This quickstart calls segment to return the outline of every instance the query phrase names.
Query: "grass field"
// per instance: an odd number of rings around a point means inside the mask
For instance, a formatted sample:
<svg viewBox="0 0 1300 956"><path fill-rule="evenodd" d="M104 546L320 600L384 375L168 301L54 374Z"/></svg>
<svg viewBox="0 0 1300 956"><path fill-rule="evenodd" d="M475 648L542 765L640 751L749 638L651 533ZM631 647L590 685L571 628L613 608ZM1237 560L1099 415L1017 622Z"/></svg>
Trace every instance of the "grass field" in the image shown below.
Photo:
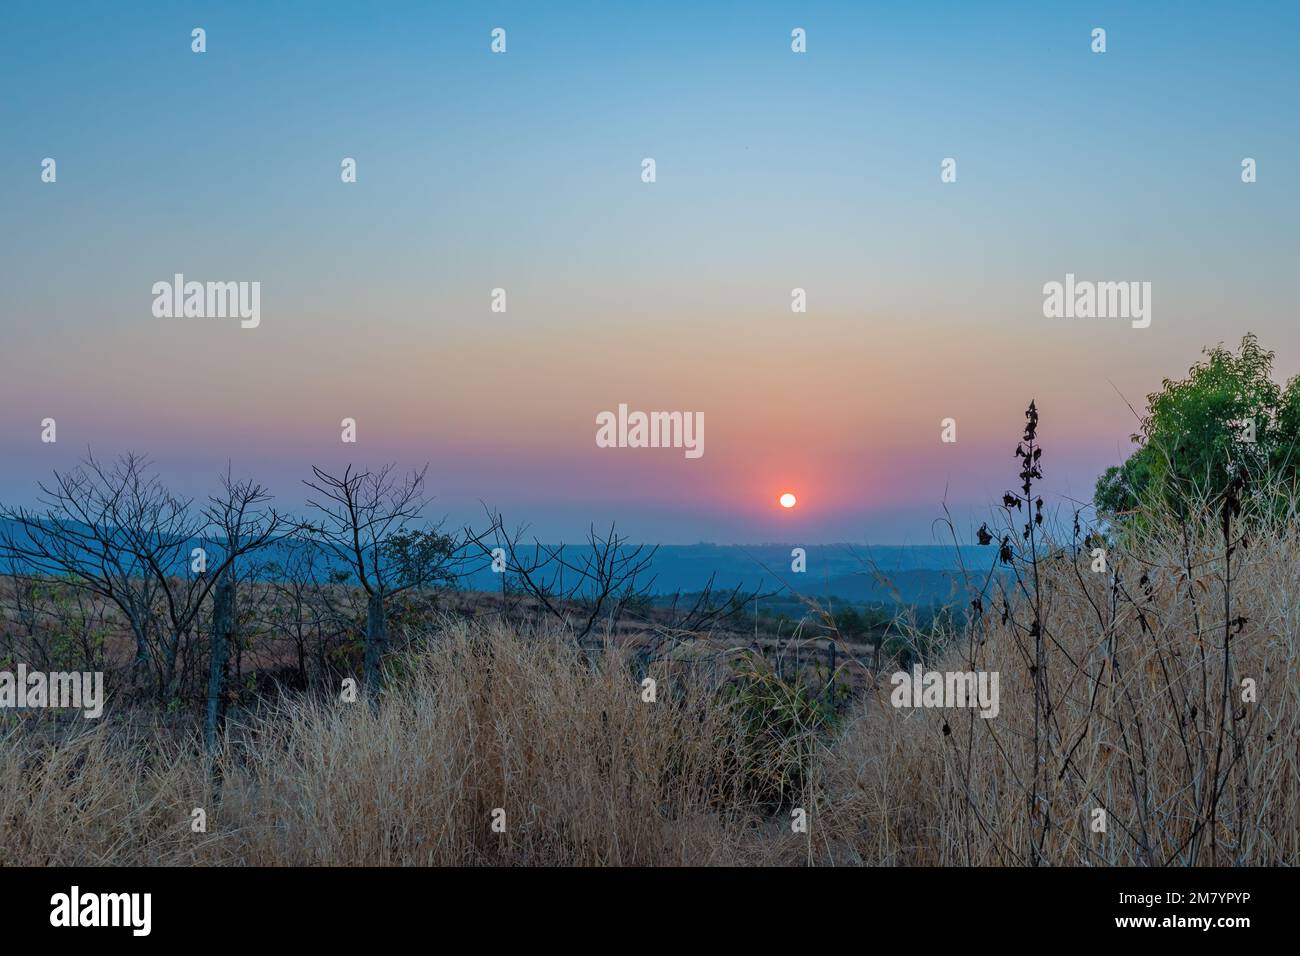
<svg viewBox="0 0 1300 956"><path fill-rule="evenodd" d="M231 718L221 752L210 762L193 727L156 710L120 708L101 721L10 720L0 743L0 860L32 864L571 864L1164 865L1240 864L1293 865L1300 862L1300 715L1298 522L1293 509L1233 541L1230 568L1220 527L1151 522L1112 543L1105 573L1092 571L1090 554L1041 544L1035 563L1016 566L1038 584L985 596L982 612L944 636L945 650L927 668L998 671L1002 706L993 720L968 709L891 707L888 661L876 671L847 650L839 660L865 675L853 692L784 672L740 646L709 668L692 665L690 645L645 666L630 645L593 655L558 630L526 632L495 622L447 618L391 660L387 689L351 704L325 694L281 696ZM646 701L646 675L655 681L654 702Z"/></svg>

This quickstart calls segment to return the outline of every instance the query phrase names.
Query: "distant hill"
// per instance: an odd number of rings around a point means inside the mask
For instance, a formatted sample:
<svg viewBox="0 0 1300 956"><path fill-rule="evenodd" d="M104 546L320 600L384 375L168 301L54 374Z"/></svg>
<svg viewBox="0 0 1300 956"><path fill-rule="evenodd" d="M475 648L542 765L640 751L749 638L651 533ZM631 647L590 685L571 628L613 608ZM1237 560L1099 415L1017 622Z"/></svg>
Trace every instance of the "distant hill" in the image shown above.
<svg viewBox="0 0 1300 956"><path fill-rule="evenodd" d="M809 596L835 596L855 601L923 603L962 601L961 563L977 578L987 571L994 551L973 546L876 546L845 544L805 546L805 571L792 571L792 544L771 544L748 546L701 543L690 545L663 545L657 549L646 581L655 595L702 591L712 576L715 590L730 590L736 587L763 592L797 593ZM476 569L460 580L466 590L499 591L502 580L486 566L486 561L473 561ZM257 564L284 563L301 544L279 543L260 551ZM577 565L592 551L588 545L565 546L566 558ZM188 573L184 561L173 572ZM264 576L246 564L245 573ZM8 530L17 530L12 524L5 523Z"/></svg>
<svg viewBox="0 0 1300 956"><path fill-rule="evenodd" d="M833 595L857 601L889 602L900 598L909 604L962 600L960 561L975 575L987 570L994 555L990 549L969 546L958 548L937 546L876 546L841 544L806 547L806 571L798 573L791 571L793 544L741 546L700 543L692 545L660 545L653 560L654 594L701 591L713 574L715 589L729 590L737 586L763 592L792 591L811 596ZM486 569L468 577L464 586L477 590L491 590L500 586L499 578ZM564 550L577 560L591 549L575 546ZM894 586L882 583L878 575Z"/></svg>

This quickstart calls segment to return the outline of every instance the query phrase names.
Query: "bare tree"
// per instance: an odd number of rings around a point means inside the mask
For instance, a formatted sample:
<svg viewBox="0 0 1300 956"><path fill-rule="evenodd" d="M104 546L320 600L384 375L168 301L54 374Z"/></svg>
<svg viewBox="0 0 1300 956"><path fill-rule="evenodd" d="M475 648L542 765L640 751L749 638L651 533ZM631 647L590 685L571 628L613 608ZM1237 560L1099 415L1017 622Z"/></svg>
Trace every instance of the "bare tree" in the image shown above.
<svg viewBox="0 0 1300 956"><path fill-rule="evenodd" d="M335 596L348 593L334 582L336 573L326 569L321 549L313 542L290 536L283 559L265 566L266 589L268 594L259 623L264 630L291 643L297 667L299 684L303 687L313 686L327 670L328 635L356 618L353 608L342 609Z"/></svg>
<svg viewBox="0 0 1300 956"><path fill-rule="evenodd" d="M40 483L39 510L3 507L0 514L7 522L0 530L0 546L11 562L37 576L58 577L108 600L121 611L136 641L135 666L141 677L153 663L161 675L158 606L161 584L153 568L176 568L191 530L185 504L172 497L156 480L147 476L148 460L133 454L124 455L112 466L105 466L89 454L81 466L68 473L55 472L51 483Z"/></svg>
<svg viewBox="0 0 1300 956"><path fill-rule="evenodd" d="M218 536L214 544L226 556L212 576L208 586L215 585L211 634L205 727L205 744L209 754L214 750L218 731L224 720L229 649L236 636L238 618L236 596L237 573L236 560L269 544L285 525L285 521L274 509L266 506L272 496L260 485L252 481L233 481L229 469L222 479L223 495L210 497L204 513L208 526Z"/></svg>
<svg viewBox="0 0 1300 956"><path fill-rule="evenodd" d="M625 618L633 619L650 639L642 651L647 660L658 655L662 648L712 628L733 615L754 597L738 586L730 591L717 592L712 576L700 593L686 597L679 593L656 597L653 563L658 547L632 544L612 526L603 534L590 527L584 546L547 545L534 538L531 545L519 545L526 529L507 532L501 515L489 511L489 529L479 534L466 529L465 543L493 561L503 577L503 592L508 593L507 584L571 630L579 645L585 642L599 623L612 633Z"/></svg>
<svg viewBox="0 0 1300 956"><path fill-rule="evenodd" d="M425 508L424 485L427 466L400 477L390 464L374 472L357 472L350 464L339 477L313 466L314 479L304 482L319 495L307 503L320 514L319 522L304 525L304 532L327 551L328 556L346 566L367 594L364 669L366 686L378 689L382 681L381 665L388 641L385 601L401 592L450 583L456 578L450 569L457 547L453 539L431 526L416 527Z"/></svg>
<svg viewBox="0 0 1300 956"><path fill-rule="evenodd" d="M80 466L68 473L55 472L53 482L40 484L40 509L0 508L0 517L9 521L0 531L0 548L6 557L37 575L53 576L108 600L122 612L136 639L136 669L142 673L152 664L160 697L166 699L172 695L178 655L211 589L238 556L265 542L253 537L227 548L222 560L212 568L194 544L214 514L193 512L190 499L177 498L158 480L146 458L128 452L108 466L89 453Z"/></svg>
<svg viewBox="0 0 1300 956"><path fill-rule="evenodd" d="M602 618L613 628L629 606L645 604L649 599L654 579L650 571L656 548L630 544L612 525L605 535L589 529L586 547L566 548L564 544L547 545L534 538L531 546L518 544L526 530L522 526L513 533L506 532L502 517L490 512L490 528L481 534L466 530L466 541L495 562L495 568L514 582L538 607L572 630L576 641L582 644Z"/></svg>

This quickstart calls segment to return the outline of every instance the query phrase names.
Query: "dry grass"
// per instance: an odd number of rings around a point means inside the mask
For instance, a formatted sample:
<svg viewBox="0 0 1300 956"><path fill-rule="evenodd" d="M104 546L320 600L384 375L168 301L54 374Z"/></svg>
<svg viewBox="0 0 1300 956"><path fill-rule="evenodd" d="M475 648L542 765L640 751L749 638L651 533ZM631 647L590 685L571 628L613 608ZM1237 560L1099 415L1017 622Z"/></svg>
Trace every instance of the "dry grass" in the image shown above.
<svg viewBox="0 0 1300 956"><path fill-rule="evenodd" d="M498 627L451 624L425 647L397 660L391 686L377 707L293 697L231 732L218 763L220 796L205 786L205 765L196 741L164 753L141 754L140 742L158 736L146 728L115 728L107 721L72 734L57 745L12 733L0 752L0 860L38 864L107 863L236 863L260 865L629 865L735 863L772 852L768 842L752 838L766 824L741 792L743 780L762 771L736 766L733 742L740 727L733 712L716 704L716 689L689 669L658 674L655 703L645 703L621 653L604 654L594 666L567 642L545 637L524 638ZM208 833L189 831L193 807L207 808ZM505 810L505 833L491 828L495 808Z"/></svg>
<svg viewBox="0 0 1300 956"><path fill-rule="evenodd" d="M853 864L1024 864L1032 858L1055 865L1300 864L1300 793L1296 793L1300 730L1300 566L1294 513L1236 548L1226 610L1224 548L1213 525L1189 532L1171 525L1141 532L1110 550L1108 573L1091 573L1088 554L1057 550L1041 562L1040 602L1045 634L1046 699L1035 767L1033 653L1025 625L1034 601L1012 594L1008 619L994 599L932 668L998 670L1002 710L989 721L968 710L899 710L890 706L887 673L833 733L801 727L755 738L748 712L690 669L659 669L656 703L649 704L617 651L592 664L561 638L513 634L495 625L450 624L396 663L391 685L376 707L294 697L231 729L213 775L192 739L114 715L51 741L37 721L0 731L0 862L20 864L490 865ZM807 776L779 807L756 793L792 750L804 755ZM810 833L791 833L789 806L809 807ZM1230 635L1228 712L1223 711L1225 633ZM207 833L191 832L190 812L207 809ZM1241 679L1257 681L1257 703L1241 702ZM1093 833L1091 811L1107 809L1107 831ZM505 809L505 833L491 829L493 808Z"/></svg>
<svg viewBox="0 0 1300 956"><path fill-rule="evenodd" d="M1025 593L1012 598L1009 618L993 600L938 668L998 670L1002 712L987 720L968 710L894 710L885 683L838 739L824 773L822 844L826 857L850 863L936 865L1017 865L1034 860L1054 865L1295 865L1300 859L1300 564L1295 510L1252 533L1232 554L1231 585L1227 587L1222 532L1212 523L1186 530L1170 522L1132 534L1110 550L1107 573L1093 573L1089 551L1058 550L1040 564L1047 700L1040 737L1038 784L1035 788L1033 642L1026 629L1033 603ZM1256 682L1256 702L1243 702L1244 678ZM1105 833L1092 828L1094 810L1106 810ZM1229 641L1226 706L1224 637Z"/></svg>

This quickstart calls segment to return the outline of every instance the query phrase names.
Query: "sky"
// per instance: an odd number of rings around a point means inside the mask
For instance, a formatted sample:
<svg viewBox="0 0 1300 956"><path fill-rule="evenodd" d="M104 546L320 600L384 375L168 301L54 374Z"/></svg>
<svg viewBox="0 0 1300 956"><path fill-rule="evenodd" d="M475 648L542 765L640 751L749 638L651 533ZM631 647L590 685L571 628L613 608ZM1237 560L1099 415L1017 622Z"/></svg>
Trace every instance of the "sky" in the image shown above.
<svg viewBox="0 0 1300 956"><path fill-rule="evenodd" d="M147 453L176 491L204 497L226 467L264 482L290 511L301 507L311 466L428 466L432 513L461 525L492 507L547 541L577 538L594 522L648 542L932 544L946 503L965 539L1014 480L1014 449L1029 399L1038 403L1048 505L1090 500L1096 475L1128 454L1143 398L1213 345L1253 332L1276 353L1279 380L1300 372L1300 329L1295 310L1300 110L1300 7L1293 3L332 3L9 3L0 10L0 501L30 504L38 481L86 454ZM1070 273L1083 280L1151 282L1151 320L1044 317L1043 286ZM179 272L188 280L260 282L260 325L244 329L236 317L155 317L153 286ZM706 450L596 447L596 415L619 407L702 413ZM356 420L357 442L341 442L342 419ZM1257 182L1242 183L1244 157L1256 160ZM206 30L206 53L191 51L193 28ZM506 30L506 53L491 52L493 29ZM793 29L806 30L806 53L791 51ZM343 158L356 160L356 182L341 181ZM806 290L807 312L791 311L794 288ZM43 419L56 419L56 442L41 441ZM943 419L956 420L956 442L941 441ZM956 182L941 181L944 159L956 159ZM56 182L42 182L43 159L56 160ZM490 309L495 288L506 290L506 312ZM1106 29L1106 52L1092 52L1096 27ZM642 181L643 159L655 159L655 182Z"/></svg>

